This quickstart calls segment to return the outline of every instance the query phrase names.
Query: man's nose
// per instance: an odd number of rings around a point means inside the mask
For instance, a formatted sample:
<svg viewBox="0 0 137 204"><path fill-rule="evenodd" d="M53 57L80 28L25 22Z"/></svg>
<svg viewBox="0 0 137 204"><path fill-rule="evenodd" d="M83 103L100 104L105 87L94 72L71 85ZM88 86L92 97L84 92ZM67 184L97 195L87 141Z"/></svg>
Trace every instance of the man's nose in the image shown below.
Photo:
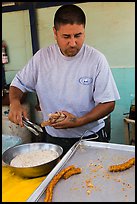
<svg viewBox="0 0 137 204"><path fill-rule="evenodd" d="M74 47L76 44L76 39L73 37L71 37L69 41L69 45L72 47Z"/></svg>

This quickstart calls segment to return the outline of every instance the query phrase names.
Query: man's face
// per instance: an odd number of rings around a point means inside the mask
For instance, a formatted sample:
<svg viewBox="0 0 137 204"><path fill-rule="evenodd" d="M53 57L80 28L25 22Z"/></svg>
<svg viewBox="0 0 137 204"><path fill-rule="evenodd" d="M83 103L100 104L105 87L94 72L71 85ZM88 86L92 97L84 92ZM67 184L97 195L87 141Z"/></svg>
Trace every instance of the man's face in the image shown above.
<svg viewBox="0 0 137 204"><path fill-rule="evenodd" d="M56 40L58 44L63 55L70 57L74 56L78 53L82 46L85 38L85 30L83 25L73 24L74 25L68 24L64 25L60 25L59 29L57 30L54 28L53 28L55 40Z"/></svg>

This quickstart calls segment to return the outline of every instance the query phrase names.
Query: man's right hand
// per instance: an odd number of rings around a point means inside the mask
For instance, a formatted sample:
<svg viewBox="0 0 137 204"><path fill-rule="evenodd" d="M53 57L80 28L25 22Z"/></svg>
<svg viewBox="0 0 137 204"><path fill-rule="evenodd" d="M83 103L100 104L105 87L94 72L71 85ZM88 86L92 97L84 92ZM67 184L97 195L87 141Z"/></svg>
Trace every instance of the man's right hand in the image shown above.
<svg viewBox="0 0 137 204"><path fill-rule="evenodd" d="M23 115L25 117L27 117L27 112L26 110L20 102L16 101L11 104L10 105L10 110L8 115L8 119L12 122L16 124L21 126L22 128L24 125L22 121L22 119Z"/></svg>
<svg viewBox="0 0 137 204"><path fill-rule="evenodd" d="M27 112L26 110L21 103L21 98L22 100L23 93L19 88L12 86L10 86L9 93L10 105L10 109L8 117L10 121L16 124L21 126L22 128L24 125L22 121L22 116L27 117Z"/></svg>

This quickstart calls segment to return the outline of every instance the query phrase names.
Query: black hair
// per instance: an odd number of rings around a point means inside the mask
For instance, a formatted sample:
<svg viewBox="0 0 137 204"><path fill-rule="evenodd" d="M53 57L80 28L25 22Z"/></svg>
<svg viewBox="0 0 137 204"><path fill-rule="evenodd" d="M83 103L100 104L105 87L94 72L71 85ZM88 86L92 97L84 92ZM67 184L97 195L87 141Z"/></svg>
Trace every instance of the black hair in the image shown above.
<svg viewBox="0 0 137 204"><path fill-rule="evenodd" d="M85 27L86 22L86 18L84 13L82 9L79 7L75 5L71 4L72 5L68 4L70 5L64 5L59 8L56 12L54 18L54 26L56 30L58 30L60 25L62 24L66 25L64 24L77 24L81 25L81 24Z"/></svg>

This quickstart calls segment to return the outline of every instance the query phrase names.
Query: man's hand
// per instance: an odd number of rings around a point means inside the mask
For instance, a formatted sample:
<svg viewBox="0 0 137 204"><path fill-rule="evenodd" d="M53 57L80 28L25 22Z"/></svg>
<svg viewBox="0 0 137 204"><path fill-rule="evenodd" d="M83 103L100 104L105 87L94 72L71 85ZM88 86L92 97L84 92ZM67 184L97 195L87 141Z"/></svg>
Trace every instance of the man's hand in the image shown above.
<svg viewBox="0 0 137 204"><path fill-rule="evenodd" d="M10 86L9 92L10 106L10 111L8 117L10 121L16 124L21 126L22 128L24 125L22 121L22 116L27 117L27 112L21 103L21 100L23 96L23 92L18 88L13 86Z"/></svg>
<svg viewBox="0 0 137 204"><path fill-rule="evenodd" d="M10 109L8 117L9 120L14 123L21 126L22 128L24 125L22 121L22 116L27 117L27 112L25 108L23 107L24 106L19 103L20 102L15 102L11 104L10 105Z"/></svg>
<svg viewBox="0 0 137 204"><path fill-rule="evenodd" d="M78 126L79 126L78 123L78 118L74 115L66 111L62 111L62 114L66 115L65 116L64 120L63 120L59 122L53 122L49 125L57 129L61 129L72 128Z"/></svg>
<svg viewBox="0 0 137 204"><path fill-rule="evenodd" d="M49 119L47 121L43 121L41 124L42 127L49 126L56 128L56 129L71 128L78 126L78 118L74 115L66 111L57 111L57 112L49 114L48 117L49 115Z"/></svg>

